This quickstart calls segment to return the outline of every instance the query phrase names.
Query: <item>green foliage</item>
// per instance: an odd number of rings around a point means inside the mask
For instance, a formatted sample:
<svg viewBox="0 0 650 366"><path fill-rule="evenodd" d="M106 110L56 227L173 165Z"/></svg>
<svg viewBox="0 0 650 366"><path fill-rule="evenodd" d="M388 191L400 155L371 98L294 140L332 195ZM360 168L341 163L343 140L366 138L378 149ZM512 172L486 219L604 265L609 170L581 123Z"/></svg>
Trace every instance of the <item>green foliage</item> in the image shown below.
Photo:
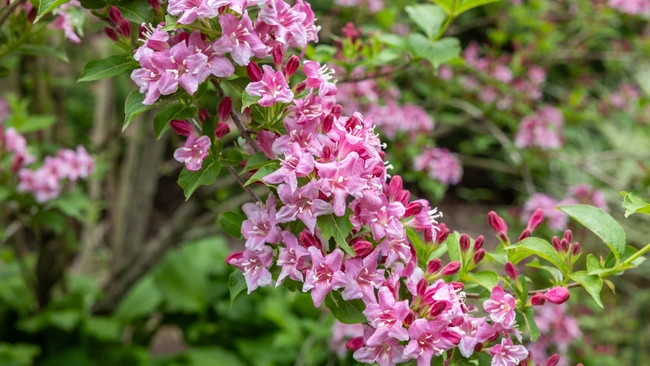
<svg viewBox="0 0 650 366"><path fill-rule="evenodd" d="M599 307L604 308L600 298L600 294L603 284L603 280L597 275L590 275L583 271L578 271L580 272L575 272L570 275L571 279L580 284L591 296Z"/></svg>
<svg viewBox="0 0 650 366"><path fill-rule="evenodd" d="M524 239L520 242L505 248L509 252L508 257L513 264L517 264L522 260L532 255L536 255L550 262L564 273L566 273L568 269L566 264L562 259L558 253L548 241L534 237Z"/></svg>
<svg viewBox="0 0 650 366"><path fill-rule="evenodd" d="M640 213L650 215L650 203L647 203L646 201L632 193L622 191L620 195L623 195L624 199L622 206L626 209L625 216L626 218L635 213Z"/></svg>
<svg viewBox="0 0 650 366"><path fill-rule="evenodd" d="M56 8L68 2L70 0L40 0L39 2L37 14L35 21L36 22L42 18L44 16Z"/></svg>
<svg viewBox="0 0 650 366"><path fill-rule="evenodd" d="M558 208L577 221L596 235L610 248L618 263L625 250L626 238L625 232L618 222L608 214L602 210L593 206L583 205L573 205L569 206L562 206Z"/></svg>
<svg viewBox="0 0 650 366"><path fill-rule="evenodd" d="M143 102L145 98L145 95L140 93L137 91L132 91L128 96L126 100L124 110L125 116L125 120L122 129L123 132L127 128L136 116L155 107L160 101L152 105L144 105Z"/></svg>
<svg viewBox="0 0 650 366"><path fill-rule="evenodd" d="M161 108L153 120L155 135L159 138L170 128L169 123L172 120L184 120L196 116L198 112L197 108L193 106L188 106L181 103L176 103L172 104L169 104Z"/></svg>
<svg viewBox="0 0 650 366"><path fill-rule="evenodd" d="M264 177L276 171L280 168L280 163L277 161L271 161L259 167L257 171L245 182L244 187L257 182L261 182Z"/></svg>
<svg viewBox="0 0 650 366"><path fill-rule="evenodd" d="M203 162L201 169L198 171L191 171L186 168L183 169L178 179L178 183L183 189L187 201L197 188L204 185L210 185L215 182L221 169L220 163L213 158L209 156Z"/></svg>
<svg viewBox="0 0 650 366"><path fill-rule="evenodd" d="M340 216L340 217L333 214L328 215L322 215L317 218L317 225L326 240L333 238L344 252L352 256L356 255L353 248L348 244L346 239L353 227L348 215Z"/></svg>
<svg viewBox="0 0 650 366"><path fill-rule="evenodd" d="M245 290L247 289L246 281L242 273L238 270L234 270L231 274L229 278L228 284L230 295L230 307L232 310L232 305L237 297Z"/></svg>
<svg viewBox="0 0 650 366"><path fill-rule="evenodd" d="M353 324L365 322L367 320L363 312L365 306L361 300L355 300L347 301L343 299L338 291L331 291L325 299L325 304L332 313L333 316L342 323L347 324Z"/></svg>
<svg viewBox="0 0 650 366"><path fill-rule="evenodd" d="M408 15L429 38L432 39L437 35L446 18L445 12L441 7L430 4L419 4L417 5L407 6L405 9Z"/></svg>
<svg viewBox="0 0 650 366"><path fill-rule="evenodd" d="M242 238L241 230L242 224L246 219L246 216L238 212L232 211L228 211L219 215L219 223L223 231L230 236L238 238Z"/></svg>
<svg viewBox="0 0 650 366"><path fill-rule="evenodd" d="M94 81L116 76L128 71L132 70L139 66L138 62L131 57L120 56L118 55L113 55L102 60L90 61L85 65L78 82Z"/></svg>

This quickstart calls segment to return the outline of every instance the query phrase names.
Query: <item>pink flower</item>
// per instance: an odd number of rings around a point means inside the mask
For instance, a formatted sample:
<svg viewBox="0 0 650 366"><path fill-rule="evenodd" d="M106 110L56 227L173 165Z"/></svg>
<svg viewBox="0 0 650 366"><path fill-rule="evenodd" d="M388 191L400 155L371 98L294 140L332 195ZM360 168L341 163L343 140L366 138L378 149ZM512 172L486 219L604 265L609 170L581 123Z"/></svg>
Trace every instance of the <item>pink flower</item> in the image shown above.
<svg viewBox="0 0 650 366"><path fill-rule="evenodd" d="M300 219L313 235L316 225L317 217L333 213L333 209L330 204L318 198L318 191L316 181L312 180L306 185L293 192L289 186L285 184L280 185L277 190L280 198L284 205L279 211L276 217L278 222L282 223L294 221L296 218Z"/></svg>
<svg viewBox="0 0 650 366"><path fill-rule="evenodd" d="M355 351L353 355L354 359L360 362L370 364L378 363L381 366L393 366L398 363L402 363L407 361L403 354L404 352L404 346L401 346L398 339L388 338L376 345L370 345L367 340L373 336L373 328L366 325L364 328L364 336L365 346Z"/></svg>
<svg viewBox="0 0 650 366"><path fill-rule="evenodd" d="M95 170L95 164L93 159L87 152L82 145L78 146L76 151L68 149L59 151L57 158L60 159L62 164L66 165L66 174L61 178L67 178L72 181L76 181L80 178L86 178Z"/></svg>
<svg viewBox="0 0 650 366"><path fill-rule="evenodd" d="M57 17L48 25L53 29L59 29L64 31L64 34L67 39L74 43L80 43L81 40L75 31L76 31L77 22L74 17L70 15L67 11L70 7L75 7L80 8L81 4L76 0L72 0L67 3L62 5L57 9L54 10L53 13Z"/></svg>
<svg viewBox="0 0 650 366"><path fill-rule="evenodd" d="M626 13L632 15L636 15L647 14L650 10L650 3L646 0L609 0L608 4L613 8L621 12Z"/></svg>
<svg viewBox="0 0 650 366"><path fill-rule="evenodd" d="M345 357L348 352L346 345L346 341L352 338L363 337L364 329L363 324L344 324L335 319L333 327L332 336L329 345L331 350L336 353L339 358L342 359Z"/></svg>
<svg viewBox="0 0 650 366"><path fill-rule="evenodd" d="M469 358L472 355L477 344L484 342L495 335L495 331L485 318L474 318L466 314L465 317L465 321L458 328L462 338L458 346L461 353L465 358Z"/></svg>
<svg viewBox="0 0 650 366"><path fill-rule="evenodd" d="M285 103L290 103L293 99L293 93L289 88L284 75L279 71L274 71L268 64L263 66L264 73L261 81L251 83L246 87L246 91L249 95L261 97L259 104L266 107L274 105L276 102Z"/></svg>
<svg viewBox="0 0 650 366"><path fill-rule="evenodd" d="M562 114L558 109L546 106L542 108L535 114L531 116L524 117L520 123L519 130L515 138L515 145L520 148L523 148L535 146L545 150L559 149L564 143L562 135L562 129L564 121Z"/></svg>
<svg viewBox="0 0 650 366"><path fill-rule="evenodd" d="M263 23L270 28L269 33L272 33L275 41L287 46L288 45L301 48L305 47L308 41L306 28L302 24L307 18L307 14L297 9L298 3L292 8L283 0L268 0L265 7L259 12L258 23Z"/></svg>
<svg viewBox="0 0 650 366"><path fill-rule="evenodd" d="M398 302L390 289L384 286L379 289L378 296L378 303L374 303L366 304L366 308L364 312L371 325L375 328L375 332L366 340L366 344L370 346L376 346L380 345L391 338L401 341L405 341L409 339L408 331L403 326L403 322L409 312L408 300Z"/></svg>
<svg viewBox="0 0 650 366"><path fill-rule="evenodd" d="M204 81L207 75L204 71L207 63L208 57L195 47L189 47L184 40L175 45L168 51L157 52L152 55L151 62L160 73L160 78L158 84L158 88L161 94L168 95L176 92L179 85L192 95L196 92L200 83Z"/></svg>
<svg viewBox="0 0 650 366"><path fill-rule="evenodd" d="M548 195L541 193L537 193L530 197L526 203L524 204L521 218L524 223L528 221L536 209L542 209L547 222L548 227L553 230L563 230L566 226L568 222L568 216L556 208L557 206L575 203L574 199L566 199L562 201L558 201Z"/></svg>
<svg viewBox="0 0 650 366"><path fill-rule="evenodd" d="M245 66L249 64L250 60L253 55L260 58L265 57L268 53L268 48L259 38L253 29L252 22L247 13L245 11L240 20L233 15L226 13L221 15L219 19L222 29L222 37L214 43L214 47L219 53L230 52L233 59L238 65Z"/></svg>
<svg viewBox="0 0 650 366"><path fill-rule="evenodd" d="M427 171L430 177L437 180L446 185L455 184L459 183L462 177L462 168L459 161L448 149L440 148L427 148L418 156L414 157L414 168L417 170L422 170Z"/></svg>
<svg viewBox="0 0 650 366"><path fill-rule="evenodd" d="M603 191L596 189L587 184L582 184L580 185L572 186L569 190L569 195L579 203L584 204L592 205L597 207L607 212L610 211L606 200Z"/></svg>
<svg viewBox="0 0 650 366"><path fill-rule="evenodd" d="M210 5L208 0L170 0L167 11L172 15L181 15L177 23L186 24L191 24L198 18L213 18L218 16L218 8Z"/></svg>
<svg viewBox="0 0 650 366"><path fill-rule="evenodd" d="M332 89L336 90L336 86L330 82L333 78L334 70L330 68L326 65L321 66L320 63L313 61L305 61L304 63L303 70L307 77L305 81L307 88L321 89L319 93L322 95L322 92L334 88Z"/></svg>
<svg viewBox="0 0 650 366"><path fill-rule="evenodd" d="M186 141L184 147L178 148L174 153L174 158L178 161L185 164L186 168L191 171L197 171L201 169L203 161L208 155L211 144L211 139L207 136L202 136L197 138L197 135L191 134Z"/></svg>
<svg viewBox="0 0 650 366"><path fill-rule="evenodd" d="M561 304L567 301L570 297L570 291L566 288L561 286L557 286L548 291L545 296L548 301L555 304Z"/></svg>
<svg viewBox="0 0 650 366"><path fill-rule="evenodd" d="M362 197L361 191L367 187L367 180L355 175L362 168L363 162L356 153L351 153L346 158L339 162L324 163L316 163L320 180L318 181L320 190L327 196L333 196L334 213L338 216L344 216L346 208L346 199L349 194L357 198Z"/></svg>
<svg viewBox="0 0 650 366"><path fill-rule="evenodd" d="M361 299L368 304L376 302L375 289L379 288L384 279L384 269L377 269L378 263L378 252L376 251L364 258L356 258L348 259L345 263L345 273L350 279L342 293L343 300Z"/></svg>
<svg viewBox="0 0 650 366"><path fill-rule="evenodd" d="M312 268L305 274L305 280L302 291L306 292L311 290L312 299L315 307L319 307L322 303L330 291L339 289L345 286L350 280L341 269L344 254L343 251L337 248L325 257L320 249L312 246L308 250L311 256L312 264Z"/></svg>
<svg viewBox="0 0 650 366"><path fill-rule="evenodd" d="M297 143L293 143L290 148L285 152L285 156L281 163L281 167L276 171L266 176L262 179L265 183L274 184L278 184L283 182L289 185L291 192L295 192L298 184L297 179L299 177L305 177L314 171L314 157L309 153L305 153Z"/></svg>
<svg viewBox="0 0 650 366"><path fill-rule="evenodd" d="M276 208L277 200L273 194L269 194L265 207L260 204L252 203L247 203L243 205L242 209L248 218L242 224L241 232L246 240L246 248L254 252L262 251L265 243L277 244L280 243L280 234L281 230L277 224L276 217Z"/></svg>
<svg viewBox="0 0 650 366"><path fill-rule="evenodd" d="M268 269L271 265L273 260L273 248L266 246L260 252L254 252L247 250L240 252L231 254L226 260L227 263L238 268L243 272L246 282L249 294L251 293L259 287L269 286L272 282L272 276Z"/></svg>
<svg viewBox="0 0 650 366"><path fill-rule="evenodd" d="M247 7L255 6L263 4L268 0L208 0L208 6L217 9L222 6L229 6L230 9L240 14L243 14Z"/></svg>
<svg viewBox="0 0 650 366"><path fill-rule="evenodd" d="M283 231L281 234L284 246L280 251L276 264L282 267L276 283L276 287L283 283L286 277L288 276L295 281L303 282L304 280L301 270L308 267L310 255L307 249L299 245L297 238L290 231Z"/></svg>
<svg viewBox="0 0 650 366"><path fill-rule="evenodd" d="M484 301L483 306L486 312L488 312L490 319L494 322L509 326L515 322L515 300L513 296L505 292L502 288L497 286L493 288L489 300Z"/></svg>
<svg viewBox="0 0 650 366"><path fill-rule="evenodd" d="M494 366L517 366L519 362L527 358L528 352L523 345L514 345L512 341L508 336L502 339L500 344L495 345L487 350L493 358L491 365Z"/></svg>
<svg viewBox="0 0 650 366"><path fill-rule="evenodd" d="M204 70L199 69L196 75L198 80L205 80L210 74L222 78L229 77L234 74L235 69L234 67L227 57L216 51L214 47L205 45L200 32L193 32L190 36L188 42L188 46L191 50L193 48L195 52L204 54L207 58Z"/></svg>
<svg viewBox="0 0 650 366"><path fill-rule="evenodd" d="M435 356L439 356L447 350L454 348L460 341L460 335L448 329L448 325L446 322L434 321L429 321L425 319L417 319L410 325L408 332L411 339L404 350L404 356L411 359L417 359L417 366L427 366L431 365L431 359Z"/></svg>

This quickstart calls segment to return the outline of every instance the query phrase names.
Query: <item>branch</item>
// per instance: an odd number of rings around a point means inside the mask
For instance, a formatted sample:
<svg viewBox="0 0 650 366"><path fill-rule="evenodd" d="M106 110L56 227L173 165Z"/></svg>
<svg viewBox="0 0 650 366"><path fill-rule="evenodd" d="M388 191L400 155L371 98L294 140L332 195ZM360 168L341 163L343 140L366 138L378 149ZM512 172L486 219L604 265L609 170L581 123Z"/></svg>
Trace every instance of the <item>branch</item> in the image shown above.
<svg viewBox="0 0 650 366"><path fill-rule="evenodd" d="M245 186L245 181L241 178L237 172L232 166L228 166L227 168L228 170L231 174L254 201L261 202L263 201L251 190L249 186Z"/></svg>
<svg viewBox="0 0 650 366"><path fill-rule="evenodd" d="M248 143L255 152L260 152L261 150L254 139L251 136L245 127L237 114L231 109L230 115L234 122L240 134ZM212 84L215 88L219 96L223 97L225 94L218 81L212 78L210 80Z"/></svg>
<svg viewBox="0 0 650 366"><path fill-rule="evenodd" d="M19 6L26 2L26 0L16 0L7 7L4 12L0 13L0 27L6 21L14 10Z"/></svg>
<svg viewBox="0 0 650 366"><path fill-rule="evenodd" d="M538 293L546 293L555 287L551 287L543 289L530 291L529 290L528 295L534 295ZM466 293L466 298L477 299L478 299L480 294L476 293ZM571 283L563 287L570 288L580 287L581 285L577 283ZM511 293L510 293L512 295L516 295Z"/></svg>

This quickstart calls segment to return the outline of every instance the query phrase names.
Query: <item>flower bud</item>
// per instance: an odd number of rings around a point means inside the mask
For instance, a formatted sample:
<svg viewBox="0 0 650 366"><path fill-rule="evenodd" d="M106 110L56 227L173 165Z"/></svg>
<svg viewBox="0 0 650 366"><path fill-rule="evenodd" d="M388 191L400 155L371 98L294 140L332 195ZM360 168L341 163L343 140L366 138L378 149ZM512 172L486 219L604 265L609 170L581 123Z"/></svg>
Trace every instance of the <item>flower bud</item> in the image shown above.
<svg viewBox="0 0 650 366"><path fill-rule="evenodd" d="M304 81L302 81L296 85L295 90L296 94L298 94L305 90L306 86L306 82Z"/></svg>
<svg viewBox="0 0 650 366"><path fill-rule="evenodd" d="M117 7L113 6L110 6L108 10L108 16L110 20L114 25L118 25L121 21L123 19L122 15L120 11Z"/></svg>
<svg viewBox="0 0 650 366"><path fill-rule="evenodd" d="M570 243L566 238L563 238L560 242L560 247L562 252L567 252L569 251Z"/></svg>
<svg viewBox="0 0 650 366"><path fill-rule="evenodd" d="M579 243L578 242L574 242L572 246L571 245L571 250L572 256L577 256L580 252L581 247Z"/></svg>
<svg viewBox="0 0 650 366"><path fill-rule="evenodd" d="M24 161L25 161L25 157L22 155L18 155L20 154L16 155L15 155L13 160L11 168L11 172L14 173L18 172L22 166Z"/></svg>
<svg viewBox="0 0 650 366"><path fill-rule="evenodd" d="M285 74L287 78L291 77L298 69L300 65L300 60L297 55L292 55L287 62L285 69Z"/></svg>
<svg viewBox="0 0 650 366"><path fill-rule="evenodd" d="M518 241L521 241L525 239L530 237L531 235L531 231L527 229L525 229L521 234L518 239Z"/></svg>
<svg viewBox="0 0 650 366"><path fill-rule="evenodd" d="M533 214L528 221L527 230L531 232L531 233L535 230L540 226L544 219L544 212L543 210L538 208L539 209L535 210Z"/></svg>
<svg viewBox="0 0 650 366"><path fill-rule="evenodd" d="M436 244L441 244L446 241L451 231L449 229L446 224L442 223L441 222L438 226L439 230L436 237Z"/></svg>
<svg viewBox="0 0 650 366"><path fill-rule="evenodd" d="M561 304L565 302L569 299L570 295L570 293L568 289L564 287L558 286L550 290L546 293L546 299L550 302L556 304Z"/></svg>
<svg viewBox="0 0 650 366"><path fill-rule="evenodd" d="M460 249L462 253L466 253L469 250L470 246L470 239L468 235L466 234L462 234L460 237L459 241Z"/></svg>
<svg viewBox="0 0 650 366"><path fill-rule="evenodd" d="M205 122L210 116L209 112L204 108L200 108L199 111L199 119L202 121L200 122Z"/></svg>
<svg viewBox="0 0 650 366"><path fill-rule="evenodd" d="M461 266L461 263L457 261L453 262L451 262L445 266L442 270L442 275L447 276L456 274L459 270Z"/></svg>
<svg viewBox="0 0 650 366"><path fill-rule="evenodd" d="M441 332L441 337L445 339L445 341L455 345L459 344L461 340L461 335L455 332L445 330ZM461 323L454 326L458 326L463 323L462 322L462 317L461 319ZM452 319L452 323L453 325L453 321Z"/></svg>
<svg viewBox="0 0 650 366"><path fill-rule="evenodd" d="M302 246L306 248L313 246L319 249L322 249L322 244L318 238L317 238L308 231L304 229L299 235L299 241Z"/></svg>
<svg viewBox="0 0 650 366"><path fill-rule="evenodd" d="M454 289L455 290L463 290L465 285L464 284L460 282L452 281L450 283Z"/></svg>
<svg viewBox="0 0 650 366"><path fill-rule="evenodd" d="M116 42L119 41L119 37L115 30L109 27L104 27L104 33L112 40Z"/></svg>
<svg viewBox="0 0 650 366"><path fill-rule="evenodd" d="M219 122L216 127L215 130L215 137L220 138L221 138L230 133L230 128L227 123L223 122Z"/></svg>
<svg viewBox="0 0 650 366"><path fill-rule="evenodd" d="M448 304L444 301L437 301L433 300L436 301L431 305L430 309L429 314L431 317L435 317L439 315L446 309L447 305Z"/></svg>
<svg viewBox="0 0 650 366"><path fill-rule="evenodd" d="M473 263L476 264L477 264L484 258L485 254L485 250L482 248L475 252L473 259Z"/></svg>
<svg viewBox="0 0 650 366"><path fill-rule="evenodd" d="M272 55L274 62L276 70L280 70L284 62L284 58L285 52L284 48L281 44L277 43L272 49Z"/></svg>
<svg viewBox="0 0 650 366"><path fill-rule="evenodd" d="M324 118L323 123L323 132L326 133L330 131L334 123L335 117L334 115L330 113Z"/></svg>
<svg viewBox="0 0 650 366"><path fill-rule="evenodd" d="M422 211L423 207L424 207L422 203L417 201L413 201L415 202L410 202L406 207L404 217L410 217L418 214Z"/></svg>
<svg viewBox="0 0 650 366"><path fill-rule="evenodd" d="M405 325L409 326L416 320L414 312L411 310L409 310L409 312L403 321Z"/></svg>
<svg viewBox="0 0 650 366"><path fill-rule="evenodd" d="M187 32L180 32L176 37L176 39L177 43L181 43L183 42L187 43L189 40L189 33Z"/></svg>
<svg viewBox="0 0 650 366"><path fill-rule="evenodd" d="M332 107L331 112L333 114L338 118L340 118L343 112L343 109L341 105L339 104L337 104Z"/></svg>
<svg viewBox="0 0 650 366"><path fill-rule="evenodd" d="M173 120L171 121L170 122L170 127L179 135L184 136L188 136L193 133L193 129L191 125L187 122L183 120Z"/></svg>
<svg viewBox="0 0 650 366"><path fill-rule="evenodd" d="M462 316L458 316L452 319L451 318L450 324L455 327L459 327L460 326L465 322L465 318Z"/></svg>
<svg viewBox="0 0 650 366"><path fill-rule="evenodd" d="M483 235L479 235L475 240L474 245L474 251L481 249L484 243L484 237Z"/></svg>
<svg viewBox="0 0 650 366"><path fill-rule="evenodd" d="M488 214L488 223L497 234L502 232L507 231L507 225L506 225L504 220L500 217L498 215L495 211L490 211Z"/></svg>
<svg viewBox="0 0 650 366"><path fill-rule="evenodd" d="M434 274L438 272L441 268L442 267L442 263L440 259L436 258L428 262L427 267L426 273L429 274Z"/></svg>
<svg viewBox="0 0 650 366"><path fill-rule="evenodd" d="M565 239L569 242L571 242L573 238L573 235L571 230L566 230L564 233L564 239Z"/></svg>
<svg viewBox="0 0 650 366"><path fill-rule="evenodd" d="M531 305L534 306L540 306L544 305L546 300L544 294L540 292L537 293L531 297Z"/></svg>
<svg viewBox="0 0 650 366"><path fill-rule="evenodd" d="M260 67L254 62L250 62L247 66L246 70L248 76L251 81L255 82L259 82L262 78L262 71Z"/></svg>
<svg viewBox="0 0 650 366"><path fill-rule="evenodd" d="M364 240L358 240L353 246L355 252L357 257L365 258L367 256L373 251L373 247L372 243L369 242Z"/></svg>
<svg viewBox="0 0 650 366"><path fill-rule="evenodd" d="M117 27L117 32L127 38L129 38L131 34L131 22L126 19L122 19Z"/></svg>
<svg viewBox="0 0 650 366"><path fill-rule="evenodd" d="M243 256L243 252L234 252L232 253L226 257L225 262L230 265L233 260L237 260L242 258Z"/></svg>
<svg viewBox="0 0 650 366"><path fill-rule="evenodd" d="M483 347L483 343L478 343L474 348L474 353L477 353L482 351Z"/></svg>
<svg viewBox="0 0 650 366"><path fill-rule="evenodd" d="M555 366L559 363L560 359L560 357L558 354L554 354L548 358L546 362L546 366Z"/></svg>
<svg viewBox="0 0 650 366"><path fill-rule="evenodd" d="M228 119L232 110L232 99L229 97L224 97L220 102L218 106L217 111L218 120L224 122Z"/></svg>
<svg viewBox="0 0 650 366"><path fill-rule="evenodd" d="M560 239L556 236L555 235L552 239L552 244L554 248L557 252L560 252L561 250L561 246Z"/></svg>
<svg viewBox="0 0 650 366"><path fill-rule="evenodd" d="M32 7L32 9L28 12L27 17L27 21L28 19L29 23L34 23L37 15L38 14L37 9L36 7Z"/></svg>
<svg viewBox="0 0 650 366"><path fill-rule="evenodd" d="M432 243L435 239L436 241L436 234L433 229L429 228L425 228L427 229L424 229L424 237L425 243Z"/></svg>
<svg viewBox="0 0 650 366"><path fill-rule="evenodd" d="M517 281L518 277L518 272L514 264L508 261L508 262L505 263L505 272L512 280Z"/></svg>
<svg viewBox="0 0 650 366"><path fill-rule="evenodd" d="M350 351L355 351L359 349L364 346L364 344L363 337L359 336L361 337L355 337L348 340L345 344L346 349Z"/></svg>
<svg viewBox="0 0 650 366"><path fill-rule="evenodd" d="M153 8L154 11L158 11L160 8L161 7L160 0L148 0L149 5Z"/></svg>
<svg viewBox="0 0 650 366"><path fill-rule="evenodd" d="M427 280L428 279L423 278L418 281L416 288L417 297L418 296L422 296L424 295L429 284Z"/></svg>

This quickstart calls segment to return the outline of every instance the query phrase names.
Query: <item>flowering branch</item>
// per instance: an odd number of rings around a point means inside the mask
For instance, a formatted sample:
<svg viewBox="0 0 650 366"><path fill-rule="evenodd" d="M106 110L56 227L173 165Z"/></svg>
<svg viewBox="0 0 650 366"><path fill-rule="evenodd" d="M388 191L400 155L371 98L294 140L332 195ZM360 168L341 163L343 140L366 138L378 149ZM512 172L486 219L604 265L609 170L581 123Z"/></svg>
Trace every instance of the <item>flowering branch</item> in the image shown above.
<svg viewBox="0 0 650 366"><path fill-rule="evenodd" d="M261 151L255 140L253 139L248 131L243 124L239 117L234 110L230 110L230 116L234 122L240 134L247 142L256 153ZM211 78L210 81L217 91L219 97L225 96L223 89L222 89L218 80L214 78Z"/></svg>

